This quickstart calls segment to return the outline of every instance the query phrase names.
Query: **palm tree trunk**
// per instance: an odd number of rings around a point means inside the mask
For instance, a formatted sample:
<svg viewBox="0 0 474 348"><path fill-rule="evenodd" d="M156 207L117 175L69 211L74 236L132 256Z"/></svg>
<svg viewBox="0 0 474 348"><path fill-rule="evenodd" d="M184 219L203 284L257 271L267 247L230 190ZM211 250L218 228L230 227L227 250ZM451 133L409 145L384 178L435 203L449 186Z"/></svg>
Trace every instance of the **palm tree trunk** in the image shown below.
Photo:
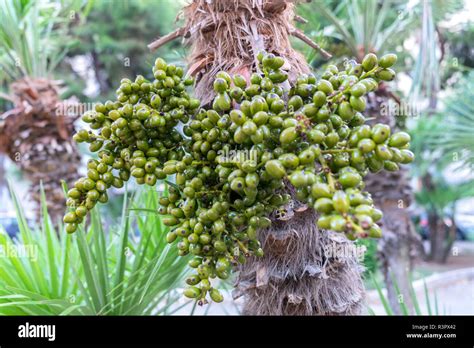
<svg viewBox="0 0 474 348"><path fill-rule="evenodd" d="M387 294L392 310L397 314L401 314L400 304L402 300L406 304L410 311L414 310L410 292L410 276L417 251L423 249L420 238L413 226L410 216L409 207L413 198L413 193L407 177L407 170L403 168L397 172L391 172L383 171L376 174L369 174L366 178L366 189L371 193L375 203L383 212L384 216L382 222L382 237L378 245L378 257L380 261L381 269L387 289ZM381 113L382 102L387 102L389 98L397 98L388 89L383 84L378 92L369 99L368 115L374 118L373 123L386 123L392 128L396 127L395 116L388 112Z"/></svg>
<svg viewBox="0 0 474 348"><path fill-rule="evenodd" d="M70 185L78 175L78 167L80 163L80 157L71 137L73 130L73 123L77 115L69 115L65 104L61 103L57 89L53 82L47 79L37 79L25 78L14 82L11 86L14 103L14 108L1 116L5 121L0 131L3 140L0 151L6 153L14 163L16 163L31 182L30 193L31 198L37 203L36 216L40 216L39 204L41 200L41 183L44 187L48 209L53 222L58 222L64 212L65 202L61 179Z"/></svg>
<svg viewBox="0 0 474 348"><path fill-rule="evenodd" d="M300 207L292 209L285 220L273 219L272 228L258 232L266 255L262 258L251 259L242 267L235 295L245 297L245 313L257 315L332 315L355 314L360 312L364 295L364 288L361 276L362 269L355 254L339 255L335 250L350 249L355 245L342 236L329 231L321 231L315 226L316 216L313 210L300 205L295 198L294 205ZM224 70L250 77L251 72L255 69L256 55L262 49L284 57L288 63L290 80L295 78L298 74L308 72L309 68L303 57L291 47L289 36L294 35L318 50L317 45L293 27L294 12L292 2L281 0L244 0L232 1L216 0L212 1L198 0L184 8L185 26L151 44L150 48L155 48L179 36L184 36L191 45L191 54L189 60L189 72L197 78L196 95L207 104L213 99L212 81L217 72Z"/></svg>

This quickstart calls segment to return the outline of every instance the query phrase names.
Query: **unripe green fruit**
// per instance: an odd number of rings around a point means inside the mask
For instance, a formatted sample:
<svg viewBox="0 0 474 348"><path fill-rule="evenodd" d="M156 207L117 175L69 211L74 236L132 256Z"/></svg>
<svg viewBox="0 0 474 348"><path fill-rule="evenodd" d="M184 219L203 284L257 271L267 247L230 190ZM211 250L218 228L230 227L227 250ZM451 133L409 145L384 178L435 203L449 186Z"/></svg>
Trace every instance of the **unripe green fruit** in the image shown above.
<svg viewBox="0 0 474 348"><path fill-rule="evenodd" d="M248 120L242 126L242 130L245 134L250 135L252 135L256 133L257 129L257 125L252 121Z"/></svg>
<svg viewBox="0 0 474 348"><path fill-rule="evenodd" d="M192 299L197 298L201 295L201 290L198 288L193 286L193 287L188 288L184 290L184 295L187 297Z"/></svg>
<svg viewBox="0 0 474 348"><path fill-rule="evenodd" d="M360 83L356 83L355 85L351 87L350 92L352 96L358 98L362 96L367 93L367 90L364 84Z"/></svg>
<svg viewBox="0 0 474 348"><path fill-rule="evenodd" d="M341 213L345 213L348 212L350 205L349 200L345 192L341 190L335 192L332 199L333 205L335 210Z"/></svg>
<svg viewBox="0 0 474 348"><path fill-rule="evenodd" d="M399 170L399 166L394 162L390 161L384 161L383 165L385 170L390 171L397 171Z"/></svg>
<svg viewBox="0 0 474 348"><path fill-rule="evenodd" d="M360 174L357 173L347 172L340 175L338 180L340 183L344 188L351 187L355 187L359 185L361 183L362 179L360 175Z"/></svg>
<svg viewBox="0 0 474 348"><path fill-rule="evenodd" d="M238 110L232 110L229 115L230 115L231 121L237 124L238 125L243 125L246 119L242 111Z"/></svg>
<svg viewBox="0 0 474 348"><path fill-rule="evenodd" d="M286 171L283 165L280 161L276 160L271 160L267 162L266 161L265 168L266 172L273 178L277 179L281 179L282 178L286 175Z"/></svg>
<svg viewBox="0 0 474 348"><path fill-rule="evenodd" d="M307 150L302 151L298 156L300 164L304 165L307 164L314 162L315 158L315 154L311 149L307 149Z"/></svg>
<svg viewBox="0 0 474 348"><path fill-rule="evenodd" d="M321 79L317 84L317 89L322 92L323 92L327 95L329 95L333 93L333 87L331 83L327 80Z"/></svg>
<svg viewBox="0 0 474 348"><path fill-rule="evenodd" d="M335 215L331 217L330 222L330 229L335 231L340 232L344 230L346 226L346 220L340 215Z"/></svg>
<svg viewBox="0 0 474 348"><path fill-rule="evenodd" d="M311 190L311 194L314 199L317 199L322 197L331 198L332 194L329 185L328 185L324 183L316 183L312 185Z"/></svg>
<svg viewBox="0 0 474 348"><path fill-rule="evenodd" d="M226 72L225 71L221 71L217 73L216 76L217 79L224 79L229 86L232 82L231 76Z"/></svg>
<svg viewBox="0 0 474 348"><path fill-rule="evenodd" d="M376 75L380 80L385 81L392 81L395 77L395 73L392 69L388 68L386 69L384 69L376 73Z"/></svg>
<svg viewBox="0 0 474 348"><path fill-rule="evenodd" d="M366 108L366 101L364 97L359 97L351 96L350 99L350 104L353 109L353 110L360 111L364 111ZM352 119L353 115L351 118Z"/></svg>
<svg viewBox="0 0 474 348"><path fill-rule="evenodd" d="M402 156L402 160L400 161L399 162L403 164L407 164L413 162L415 155L411 151L406 149L402 149L401 152Z"/></svg>
<svg viewBox="0 0 474 348"><path fill-rule="evenodd" d="M210 296L213 301L217 303L219 303L223 301L223 297L222 295L217 289L213 288L210 291Z"/></svg>
<svg viewBox="0 0 474 348"><path fill-rule="evenodd" d="M376 54L370 53L366 55L362 61L362 66L365 71L369 71L371 70L377 65L378 61Z"/></svg>
<svg viewBox="0 0 474 348"><path fill-rule="evenodd" d="M397 56L394 54L390 54L387 54L381 57L379 61L379 66L383 68L389 68L395 64L397 60Z"/></svg>
<svg viewBox="0 0 474 348"><path fill-rule="evenodd" d="M188 265L192 268L196 268L202 263L202 259L200 257L196 257L188 261ZM196 279L192 279L191 282L194 282L195 280ZM188 284L191 285L196 285L194 284Z"/></svg>
<svg viewBox="0 0 474 348"><path fill-rule="evenodd" d="M287 128L281 132L279 140L280 140L280 143L284 145L293 142L297 137L297 132L295 127L290 127L288 128Z"/></svg>
<svg viewBox="0 0 474 348"><path fill-rule="evenodd" d="M166 236L166 240L168 243L172 243L176 240L177 236L175 232L168 232Z"/></svg>
<svg viewBox="0 0 474 348"><path fill-rule="evenodd" d="M327 198L320 198L315 202L314 207L314 208L317 212L322 213L330 213L334 208L333 202L331 199Z"/></svg>
<svg viewBox="0 0 474 348"><path fill-rule="evenodd" d="M389 142L388 141L389 146L400 148L410 142L411 138L409 134L405 132L397 132L390 137Z"/></svg>
<svg viewBox="0 0 474 348"><path fill-rule="evenodd" d="M369 237L374 238L380 238L382 235L382 231L380 227L378 225L374 224L369 230Z"/></svg>
<svg viewBox="0 0 474 348"><path fill-rule="evenodd" d="M380 144L384 142L389 138L390 134L390 128L388 125L384 124L376 124L372 129L371 133L371 138L378 144Z"/></svg>
<svg viewBox="0 0 474 348"><path fill-rule="evenodd" d="M289 178L291 184L296 188L300 188L307 185L307 177L303 171L296 171L292 173Z"/></svg>
<svg viewBox="0 0 474 348"><path fill-rule="evenodd" d="M321 91L317 91L313 96L313 102L316 107L320 107L324 105L326 102L326 95L325 93Z"/></svg>
<svg viewBox="0 0 474 348"><path fill-rule="evenodd" d="M75 211L76 215L80 218L82 218L86 216L88 212L87 208L83 206L78 206L80 207L77 207Z"/></svg>
<svg viewBox="0 0 474 348"><path fill-rule="evenodd" d="M358 150L362 152L363 153L368 153L374 150L375 148L375 143L373 140L369 139L363 139L359 141L357 146Z"/></svg>
<svg viewBox="0 0 474 348"><path fill-rule="evenodd" d="M75 213L74 212L70 212L66 214L63 219L63 222L68 223L73 223L77 221L77 217Z"/></svg>
<svg viewBox="0 0 474 348"><path fill-rule="evenodd" d="M317 221L317 226L320 228L325 229L329 229L331 228L331 224L330 226L332 216L328 215L324 215L320 217L319 218Z"/></svg>
<svg viewBox="0 0 474 348"><path fill-rule="evenodd" d="M75 223L68 223L65 225L65 229L67 233L74 233L77 229L77 224Z"/></svg>
<svg viewBox="0 0 474 348"><path fill-rule="evenodd" d="M213 103L213 108L217 111L227 111L230 109L231 105L231 100L229 96L226 92L217 95Z"/></svg>
<svg viewBox="0 0 474 348"><path fill-rule="evenodd" d="M228 87L228 85L225 79L221 78L216 78L214 81L213 88L214 86L214 91L218 93L222 93L226 91Z"/></svg>
<svg viewBox="0 0 474 348"><path fill-rule="evenodd" d="M299 158L295 154L289 153L285 153L287 154L284 154L279 157L279 161L282 163L285 168L294 169L300 164Z"/></svg>
<svg viewBox="0 0 474 348"><path fill-rule="evenodd" d="M288 107L290 107L295 111L300 109L303 105L303 101L301 97L297 95L295 95L290 98L288 102Z"/></svg>
<svg viewBox="0 0 474 348"><path fill-rule="evenodd" d="M245 89L247 86L247 82L245 78L241 75L240 74L236 74L235 76L234 74L233 81L235 86L240 88Z"/></svg>
<svg viewBox="0 0 474 348"><path fill-rule="evenodd" d="M379 221L383 216L383 212L381 210L377 209L373 209L371 216L374 222L375 221Z"/></svg>

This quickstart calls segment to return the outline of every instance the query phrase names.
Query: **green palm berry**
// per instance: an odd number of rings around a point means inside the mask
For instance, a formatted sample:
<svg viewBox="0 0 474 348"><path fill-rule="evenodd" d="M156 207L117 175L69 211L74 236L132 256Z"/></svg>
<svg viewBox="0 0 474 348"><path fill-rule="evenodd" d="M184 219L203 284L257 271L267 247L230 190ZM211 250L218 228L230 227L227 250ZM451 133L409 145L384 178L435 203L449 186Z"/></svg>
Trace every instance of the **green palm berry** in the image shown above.
<svg viewBox="0 0 474 348"><path fill-rule="evenodd" d="M323 197L330 198L332 197L332 193L330 188L328 184L322 183L314 183L311 188L311 196L315 199L317 199Z"/></svg>
<svg viewBox="0 0 474 348"><path fill-rule="evenodd" d="M372 53L369 53L363 58L362 63L361 62L363 68L365 71L369 71L373 69L378 63L378 59L376 55Z"/></svg>
<svg viewBox="0 0 474 348"><path fill-rule="evenodd" d="M411 139L410 135L408 133L404 132L397 132L390 137L388 144L393 147L400 148L409 143Z"/></svg>
<svg viewBox="0 0 474 348"><path fill-rule="evenodd" d="M373 140L369 139L366 138L359 141L357 146L358 150L365 154L366 153L368 153L374 150L375 148L375 143Z"/></svg>
<svg viewBox="0 0 474 348"><path fill-rule="evenodd" d="M335 210L341 213L346 213L349 209L350 205L349 200L345 192L341 190L335 192L332 199L333 205Z"/></svg>
<svg viewBox="0 0 474 348"><path fill-rule="evenodd" d="M330 229L331 227L330 223L331 223L332 216L328 215L324 215L320 217L319 218L317 221L317 226L322 229Z"/></svg>
<svg viewBox="0 0 474 348"><path fill-rule="evenodd" d="M316 200L316 201L314 204L314 208L317 212L322 213L330 213L334 208L333 202L331 199L323 197Z"/></svg>
<svg viewBox="0 0 474 348"><path fill-rule="evenodd" d="M315 154L311 149L307 149L303 151L302 151L298 156L300 164L304 165L307 164L313 163L315 159Z"/></svg>
<svg viewBox="0 0 474 348"><path fill-rule="evenodd" d="M389 68L395 64L397 60L397 56L394 54L389 53L381 57L379 61L379 66L383 68Z"/></svg>
<svg viewBox="0 0 474 348"><path fill-rule="evenodd" d="M390 128L388 125L384 124L377 124L372 128L372 132L371 137L377 144L380 144L384 142L389 138L390 134Z"/></svg>
<svg viewBox="0 0 474 348"><path fill-rule="evenodd" d="M353 110L360 111L364 111L366 108L366 101L364 97L359 97L351 96L350 99L350 104L353 109ZM352 120L352 117L351 118Z"/></svg>
<svg viewBox="0 0 474 348"><path fill-rule="evenodd" d="M399 170L399 166L394 162L390 161L384 161L383 166L385 170L390 171L397 171Z"/></svg>
<svg viewBox="0 0 474 348"><path fill-rule="evenodd" d="M346 227L346 220L340 215L335 215L331 217L330 222L330 229L335 231L340 232L344 231Z"/></svg>
<svg viewBox="0 0 474 348"><path fill-rule="evenodd" d="M341 174L338 179L339 183L345 188L358 186L361 182L362 178L359 173L347 172L342 174Z"/></svg>
<svg viewBox="0 0 474 348"><path fill-rule="evenodd" d="M68 223L72 223L76 222L78 217L77 216L75 212L70 212L66 214L63 219L63 222Z"/></svg>
<svg viewBox="0 0 474 348"><path fill-rule="evenodd" d="M406 149L402 149L401 151L402 159L401 161L398 161L403 164L407 164L413 162L415 156L412 151Z"/></svg>
<svg viewBox="0 0 474 348"><path fill-rule="evenodd" d="M376 75L376 77L383 81L392 81L395 77L395 73L392 69L388 68L377 72Z"/></svg>
<svg viewBox="0 0 474 348"><path fill-rule="evenodd" d="M197 298L201 295L201 291L199 288L192 286L194 287L190 287L184 290L184 292L183 292L186 297L193 299Z"/></svg>
<svg viewBox="0 0 474 348"><path fill-rule="evenodd" d="M382 231L380 227L377 225L375 224L371 226L369 230L369 237L374 238L380 238L382 235Z"/></svg>
<svg viewBox="0 0 474 348"><path fill-rule="evenodd" d="M66 232L69 233L74 233L77 229L77 224L75 223L66 223L65 228Z"/></svg>
<svg viewBox="0 0 474 348"><path fill-rule="evenodd" d="M376 146L375 151L376 156L380 159L385 160L390 160L392 157L392 153L389 148L385 145L384 144L380 144Z"/></svg>
<svg viewBox="0 0 474 348"><path fill-rule="evenodd" d="M286 171L285 168L281 162L277 160L271 160L267 162L266 161L265 168L266 172L273 178L277 179L281 179L282 178L286 175Z"/></svg>
<svg viewBox="0 0 474 348"><path fill-rule="evenodd" d="M291 127L284 129L281 133L279 139L281 144L283 145L291 143L296 140L297 136L297 132L295 127Z"/></svg>
<svg viewBox="0 0 474 348"><path fill-rule="evenodd" d="M323 92L327 95L329 95L333 93L333 88L332 84L328 80L322 79L317 83L317 89L322 92Z"/></svg>
<svg viewBox="0 0 474 348"><path fill-rule="evenodd" d="M313 98L313 102L316 107L320 107L324 105L326 102L326 94L323 92L318 90L318 91L314 93Z"/></svg>

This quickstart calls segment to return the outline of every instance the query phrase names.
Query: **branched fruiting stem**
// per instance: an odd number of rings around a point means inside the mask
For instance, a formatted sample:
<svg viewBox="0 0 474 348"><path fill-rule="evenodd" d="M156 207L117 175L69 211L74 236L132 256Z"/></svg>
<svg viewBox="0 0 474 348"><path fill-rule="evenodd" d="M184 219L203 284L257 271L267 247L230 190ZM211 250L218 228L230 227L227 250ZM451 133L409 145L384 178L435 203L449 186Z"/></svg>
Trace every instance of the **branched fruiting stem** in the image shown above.
<svg viewBox="0 0 474 348"><path fill-rule="evenodd" d="M207 161L194 161L190 164L193 166L202 165L208 165L211 163Z"/></svg>
<svg viewBox="0 0 474 348"><path fill-rule="evenodd" d="M334 179L331 172L329 167L323 155L321 154L318 158L321 164L326 175L327 182L331 190L331 191L335 191L335 186Z"/></svg>
<svg viewBox="0 0 474 348"><path fill-rule="evenodd" d="M357 149L331 149L329 150L322 150L321 153L324 154L328 154L343 153L352 152L356 150Z"/></svg>

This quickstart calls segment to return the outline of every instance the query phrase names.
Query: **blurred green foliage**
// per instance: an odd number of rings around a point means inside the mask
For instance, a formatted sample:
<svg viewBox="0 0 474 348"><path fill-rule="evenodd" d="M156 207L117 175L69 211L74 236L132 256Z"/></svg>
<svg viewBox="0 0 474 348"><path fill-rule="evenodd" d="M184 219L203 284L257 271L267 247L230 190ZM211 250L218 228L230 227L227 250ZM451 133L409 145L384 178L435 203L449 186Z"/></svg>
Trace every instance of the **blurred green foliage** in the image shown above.
<svg viewBox="0 0 474 348"><path fill-rule="evenodd" d="M401 0L380 2L373 0L320 0L298 6L298 13L309 22L303 25L301 29L308 30L307 34L314 39L333 55L332 63L340 63L344 58L361 60L368 52L374 52L379 55L395 50L399 47L409 32L415 28L420 10L419 6L408 7L409 1ZM316 67L326 62L316 54L311 62ZM324 37L323 41L316 39L312 28L324 28L318 35ZM404 61L404 54L403 50L397 50L399 61Z"/></svg>
<svg viewBox="0 0 474 348"><path fill-rule="evenodd" d="M158 37L166 34L175 28L175 18L185 1L161 0L157 1L151 0L101 0L95 2L87 18L87 24L74 27L71 34L82 43L68 53L73 70L79 70L74 65L76 61L70 58L81 56L86 57L93 74L93 78L99 86L99 94L96 99L103 99L109 97L113 94L121 79L126 77L131 78L141 74L146 75L151 69L152 63L158 54L170 61L182 60L184 49L179 40L168 43L157 52L151 53L146 45ZM80 95L84 86L84 81L78 84L73 83L74 79L71 75L68 80L68 84L74 87L70 93Z"/></svg>

